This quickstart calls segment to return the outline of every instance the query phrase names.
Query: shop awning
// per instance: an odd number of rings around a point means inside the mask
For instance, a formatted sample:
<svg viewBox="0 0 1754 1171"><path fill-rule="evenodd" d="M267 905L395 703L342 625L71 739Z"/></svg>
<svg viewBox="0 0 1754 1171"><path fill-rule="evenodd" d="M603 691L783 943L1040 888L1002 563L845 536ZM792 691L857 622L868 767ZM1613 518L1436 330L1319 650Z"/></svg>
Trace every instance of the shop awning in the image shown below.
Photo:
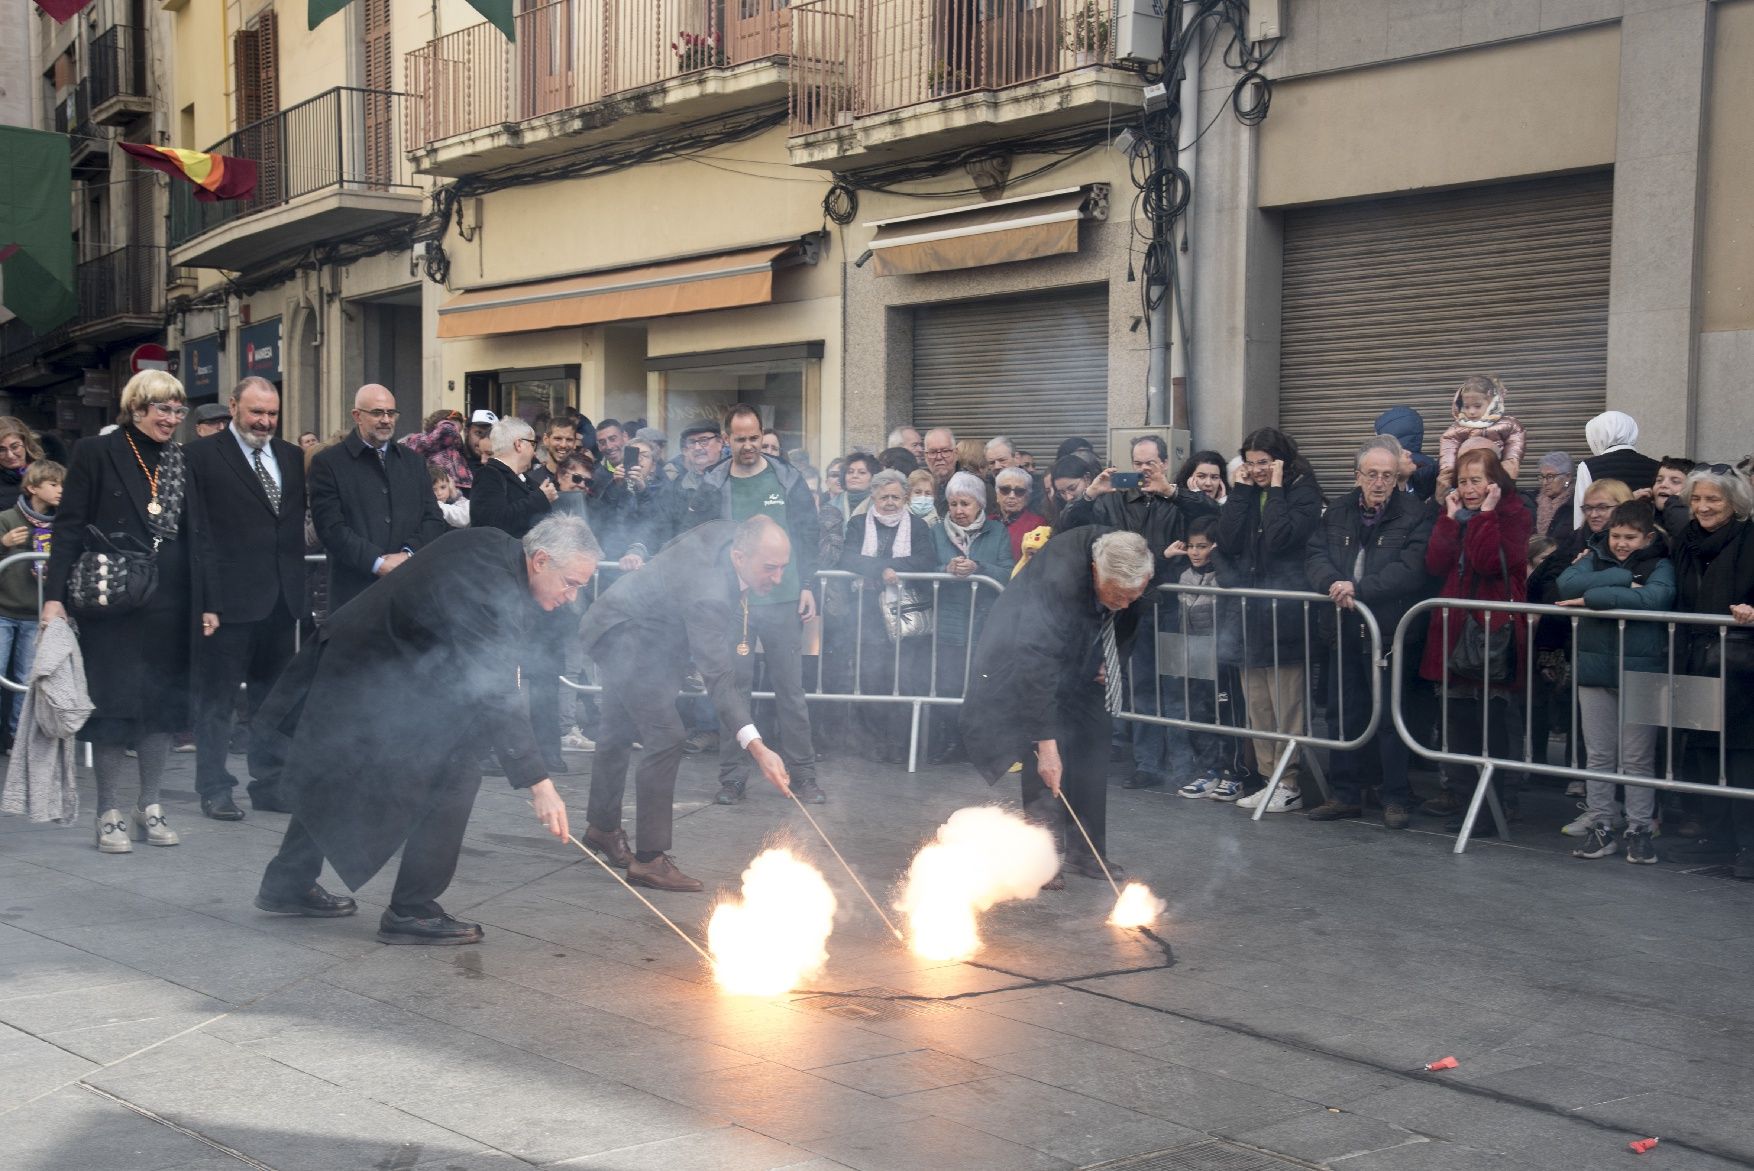
<svg viewBox="0 0 1754 1171"><path fill-rule="evenodd" d="M875 272L881 276L928 273L1026 260L1078 251L1078 222L1087 219L1106 219L1109 186L1102 184L1089 185L869 223L877 231L869 245Z"/></svg>
<svg viewBox="0 0 1754 1171"><path fill-rule="evenodd" d="M762 304L773 299L775 269L794 263L814 262L816 249L813 239L620 269L465 291L439 308L438 337L445 338L496 335L673 315Z"/></svg>

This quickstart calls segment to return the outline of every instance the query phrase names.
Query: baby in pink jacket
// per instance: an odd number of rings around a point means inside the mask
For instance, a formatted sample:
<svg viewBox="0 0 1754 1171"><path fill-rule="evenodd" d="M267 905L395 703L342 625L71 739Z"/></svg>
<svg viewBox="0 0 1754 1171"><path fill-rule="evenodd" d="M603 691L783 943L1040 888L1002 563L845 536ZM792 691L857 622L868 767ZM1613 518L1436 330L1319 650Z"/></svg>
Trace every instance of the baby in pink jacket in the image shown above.
<svg viewBox="0 0 1754 1171"><path fill-rule="evenodd" d="M1442 435L1440 443L1438 489L1439 497L1453 486L1456 462L1463 445L1470 440L1482 440L1495 451L1509 476L1516 478L1525 447L1525 431L1518 420L1504 412L1505 386L1494 376L1474 375L1464 380L1456 393L1452 406L1453 425Z"/></svg>

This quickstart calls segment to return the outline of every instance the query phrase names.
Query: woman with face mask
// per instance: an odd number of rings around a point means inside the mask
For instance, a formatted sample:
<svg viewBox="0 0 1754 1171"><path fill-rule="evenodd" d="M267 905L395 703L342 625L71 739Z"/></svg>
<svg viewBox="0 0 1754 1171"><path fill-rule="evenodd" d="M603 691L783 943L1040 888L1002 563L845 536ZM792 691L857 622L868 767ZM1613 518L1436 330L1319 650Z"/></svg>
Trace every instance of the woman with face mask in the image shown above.
<svg viewBox="0 0 1754 1171"><path fill-rule="evenodd" d="M938 567L931 529L907 508L907 479L897 471L885 470L872 477L868 512L848 521L839 568L859 574L865 581L858 603L863 615L857 618L859 693L867 695L891 694L895 689L897 659L901 670L901 694L924 694L931 641L930 635L899 639L892 639L881 608L886 591L893 597L902 584L897 574L931 572ZM856 704L860 720L853 738L863 755L880 763L903 763L907 754L909 713L907 705L891 703ZM929 602L932 594L929 583L918 591Z"/></svg>
<svg viewBox="0 0 1754 1171"><path fill-rule="evenodd" d="M909 511L935 530L939 526L941 518L937 510L935 498L936 484L930 472L924 469L918 469L907 476L909 492Z"/></svg>

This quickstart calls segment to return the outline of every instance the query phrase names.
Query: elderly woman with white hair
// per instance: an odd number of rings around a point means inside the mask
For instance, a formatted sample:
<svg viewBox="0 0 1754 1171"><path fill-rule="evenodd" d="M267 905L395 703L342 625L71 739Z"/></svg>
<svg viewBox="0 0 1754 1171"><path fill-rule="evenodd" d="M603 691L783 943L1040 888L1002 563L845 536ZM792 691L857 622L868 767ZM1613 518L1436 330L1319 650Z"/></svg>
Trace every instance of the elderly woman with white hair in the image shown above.
<svg viewBox="0 0 1754 1171"><path fill-rule="evenodd" d="M1030 509L1029 504L1035 485L1033 477L1021 468L1008 467L1000 470L994 477L995 506L994 517L1004 528L1009 536L1013 561L1021 559L1023 538L1029 532L1048 523L1042 516Z"/></svg>
<svg viewBox="0 0 1754 1171"><path fill-rule="evenodd" d="M182 448L171 438L189 412L182 383L164 371L144 371L130 379L121 395L122 425L111 433L82 441L75 449L54 526L51 553L44 578L43 624L74 614L94 712L79 734L92 744L98 794L95 842L100 853L128 853L133 840L166 847L180 842L159 802L159 786L173 734L190 726L189 670L200 595L195 549L205 536L198 494L188 491ZM148 550L156 581L148 594L133 588L145 566L131 565L120 580L115 572L117 551L125 544L143 560ZM139 787L134 807L124 816L120 803L128 749L135 750ZM110 558L104 573L97 563L99 555Z"/></svg>
<svg viewBox="0 0 1754 1171"><path fill-rule="evenodd" d="M989 578L1003 585L1009 581L1014 563L1008 535L1002 526L988 518L986 485L978 476L958 471L946 485L946 509L942 522L932 531L938 562L936 568L960 579ZM983 620L999 590L973 583L940 583L938 587L937 625L939 649L936 662L935 693L941 696L963 696L969 660L970 624ZM931 710L930 763L942 763L954 753L957 744L952 713L944 709Z"/></svg>
<svg viewBox="0 0 1754 1171"><path fill-rule="evenodd" d="M1671 555L1678 585L1674 611L1732 617L1738 625L1725 633L1712 626L1685 627L1685 668L1689 674L1725 678L1721 758L1723 777L1731 786L1754 789L1754 632L1746 628L1754 625L1754 490L1736 468L1723 463L1697 466L1688 476L1683 493L1692 515L1688 525L1672 537ZM1754 880L1754 800L1706 799L1702 819L1705 834L1697 843L1665 849L1668 860L1693 864L1732 863L1735 877ZM1681 778L1710 785L1721 782L1719 733L1688 732Z"/></svg>
<svg viewBox="0 0 1754 1171"><path fill-rule="evenodd" d="M548 515L558 495L558 487L544 468L535 465L537 444L533 428L521 418L509 417L494 422L490 433L494 455L476 471L471 497L471 527L497 528L520 539L537 523Z"/></svg>
<svg viewBox="0 0 1754 1171"><path fill-rule="evenodd" d="M870 695L900 693L923 694L929 662L930 626L917 635L904 628L893 630L884 613L885 606L906 608L911 590L904 588L897 574L931 572L937 568L937 555L929 526L907 509L907 478L897 471L885 470L872 477L868 513L849 519L838 569L857 573L866 580L859 600L858 635L858 691ZM908 711L906 705L887 703L858 704L859 732L854 738L862 755L881 763L900 763L905 759ZM929 588L914 595L930 602Z"/></svg>

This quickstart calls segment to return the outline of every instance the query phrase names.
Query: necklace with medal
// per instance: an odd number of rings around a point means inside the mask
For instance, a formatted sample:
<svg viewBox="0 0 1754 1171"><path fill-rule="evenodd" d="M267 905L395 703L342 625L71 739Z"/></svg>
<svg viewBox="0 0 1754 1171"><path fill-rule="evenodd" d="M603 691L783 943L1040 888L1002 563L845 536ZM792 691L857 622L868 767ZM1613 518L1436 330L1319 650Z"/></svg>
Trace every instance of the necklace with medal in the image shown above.
<svg viewBox="0 0 1754 1171"><path fill-rule="evenodd" d="M146 507L147 513L155 518L164 511L158 499L158 478L155 472L148 470L137 446L131 436L124 430L124 435L149 486L150 499Z"/></svg>
<svg viewBox="0 0 1754 1171"><path fill-rule="evenodd" d="M739 656L747 657L750 653L750 647L748 639L749 606L746 593L741 599L743 626L742 638L735 648Z"/></svg>

